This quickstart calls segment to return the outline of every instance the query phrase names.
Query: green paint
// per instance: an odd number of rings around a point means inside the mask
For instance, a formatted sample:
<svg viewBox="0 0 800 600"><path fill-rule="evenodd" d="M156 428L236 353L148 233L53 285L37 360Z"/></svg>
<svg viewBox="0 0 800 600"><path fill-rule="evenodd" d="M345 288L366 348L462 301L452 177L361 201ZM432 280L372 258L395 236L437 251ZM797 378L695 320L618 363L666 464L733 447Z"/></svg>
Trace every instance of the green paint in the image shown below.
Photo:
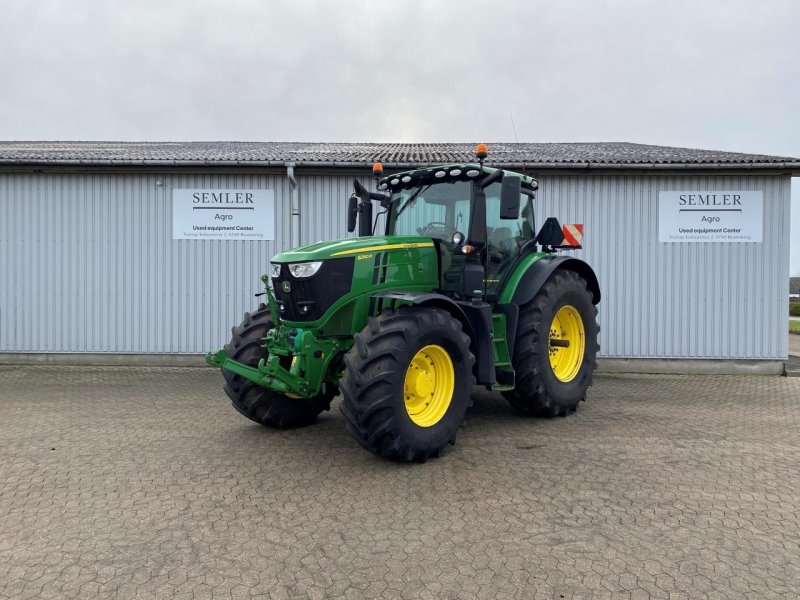
<svg viewBox="0 0 800 600"><path fill-rule="evenodd" d="M316 243L284 252L274 256L271 262L278 263L310 262L343 256L363 256L379 250L373 248L387 245L406 244L411 245L431 242L430 238L415 236L367 236Z"/></svg>
<svg viewBox="0 0 800 600"><path fill-rule="evenodd" d="M509 373L513 379L514 370L512 366L507 340L506 317L504 313L493 313L493 348L495 364L495 369ZM504 385L499 383L492 386L493 391L501 391L514 389L512 385Z"/></svg>
<svg viewBox="0 0 800 600"><path fill-rule="evenodd" d="M268 333L265 346L270 350L269 358L260 361L257 367L251 367L230 359L223 350L207 354L206 363L231 371L279 393L288 393L303 397L312 397L320 394L322 384L328 379L329 367L333 360L352 345L352 340L347 344L339 340L317 338L312 331L297 330L296 335L292 333L293 329L285 326L279 326ZM290 368L286 369L279 363L283 356L292 358Z"/></svg>
<svg viewBox="0 0 800 600"><path fill-rule="evenodd" d="M324 384L336 384L344 371L343 356L354 345L353 334L367 327L369 317L377 315L388 307L373 298L374 294L381 291L422 292L441 292L439 274L439 257L431 238L418 236L394 236L380 235L316 243L281 253L273 257L272 263L288 264L300 262L312 262L347 257L353 258L353 275L350 291L336 300L320 318L314 321L293 322L281 320L268 275L261 277L267 289L267 301L275 327L267 334L264 344L269 356L254 367L231 360L222 350L206 355L209 364L231 371L277 392L307 398L320 394ZM482 169L478 164L463 163L415 170L386 177L380 181L390 186L391 180L409 175L412 183L422 181L436 185L483 178L497 169L483 166L481 174L470 179L465 175L469 171ZM513 382L513 372L508 347L505 314L493 314L493 349L496 368L507 375L505 381ZM509 303L523 276L534 263L549 254L537 253L528 256L516 267L499 294L497 303ZM523 186L533 187L536 181L522 174ZM447 177L437 181L434 174L442 169L448 172ZM449 294L459 291L460 282L455 281ZM461 255L455 255L453 264L464 263ZM498 385L495 389L513 389L510 384ZM458 168L462 173L456 177L448 174Z"/></svg>
<svg viewBox="0 0 800 600"><path fill-rule="evenodd" d="M321 260L346 256L355 258L351 291L338 299L319 320L295 322L277 319L278 312L272 290L267 286L268 300L275 328L268 333L264 346L269 350L269 357L255 368L229 359L222 350L205 358L209 364L230 370L276 392L293 394L303 397L312 397L319 394L324 381L335 385L343 371L343 356L353 345L352 333L362 330L367 324L372 295L381 290L432 291L438 286L438 258L430 238L415 236L378 236L324 242L282 253L273 258L273 263L288 263ZM388 253L385 265L381 262L380 282L375 282L375 253ZM288 370L281 365L281 357L292 357L292 365Z"/></svg>
<svg viewBox="0 0 800 600"><path fill-rule="evenodd" d="M324 330L325 335L350 335L366 326L371 295L382 290L433 291L438 285L438 256L430 239L417 236L375 236L320 243L279 254L273 258L272 263L291 263L346 256L354 258L354 270L351 290L335 302L323 317L317 320L300 322L284 321L287 326ZM375 253L388 253L388 261L385 266L385 273L380 272L379 282L373 283L375 276Z"/></svg>
<svg viewBox="0 0 800 600"><path fill-rule="evenodd" d="M553 255L548 253L536 252L528 255L517 265L513 272L509 277L499 295L498 300L498 304L509 304L519 284L525 275L535 262L541 259Z"/></svg>

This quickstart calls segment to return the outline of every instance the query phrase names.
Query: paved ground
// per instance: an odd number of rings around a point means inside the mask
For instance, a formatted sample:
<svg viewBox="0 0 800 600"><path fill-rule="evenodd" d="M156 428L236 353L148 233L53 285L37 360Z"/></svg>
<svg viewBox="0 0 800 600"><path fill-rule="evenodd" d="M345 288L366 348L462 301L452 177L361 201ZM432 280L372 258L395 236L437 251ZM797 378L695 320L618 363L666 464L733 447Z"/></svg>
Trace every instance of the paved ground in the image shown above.
<svg viewBox="0 0 800 600"><path fill-rule="evenodd" d="M800 356L800 335L794 334L789 334L789 354L793 356Z"/></svg>
<svg viewBox="0 0 800 600"><path fill-rule="evenodd" d="M133 369L45 367L2 368L0 381L0 596L11 598L112 597L228 598L273 597L502 598L635 596L798 597L800 579L800 378L717 376L598 376L589 402L567 419L548 421L518 417L498 396L481 393L456 446L441 459L410 466L383 462L354 446L336 409L313 427L285 433L253 425L233 411L221 395L219 373L204 369Z"/></svg>

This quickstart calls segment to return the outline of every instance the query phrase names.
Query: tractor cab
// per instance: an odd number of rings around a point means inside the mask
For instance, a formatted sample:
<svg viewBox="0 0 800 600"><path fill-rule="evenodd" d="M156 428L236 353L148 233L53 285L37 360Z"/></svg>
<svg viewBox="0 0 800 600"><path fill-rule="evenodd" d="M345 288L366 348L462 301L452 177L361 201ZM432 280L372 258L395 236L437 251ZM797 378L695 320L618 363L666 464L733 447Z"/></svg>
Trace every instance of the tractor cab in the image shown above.
<svg viewBox="0 0 800 600"><path fill-rule="evenodd" d="M535 227L532 199L536 184L535 180L493 169L481 169L479 165L465 164L423 170L392 177L389 181L383 181L391 191L386 224L386 235L416 235L432 238L437 249L440 266L440 289L448 295L470 297L493 297L503 276L512 264L526 252L534 249L533 242ZM402 179L413 175L410 181L404 185ZM399 179L398 184L390 184Z"/></svg>
<svg viewBox="0 0 800 600"><path fill-rule="evenodd" d="M480 159L480 164L455 164L424 168L383 177L380 163L375 166L379 193L367 191L357 183L350 207L351 232L355 227L355 215L360 214L360 235L370 235L372 226L371 200L379 200L386 216L385 235L390 236L420 236L431 239L436 247L439 261L439 291L454 297L495 299L503 279L520 259L536 249L535 236L536 227L532 200L538 185L536 179L507 171L482 166L486 153L485 144L475 152Z"/></svg>

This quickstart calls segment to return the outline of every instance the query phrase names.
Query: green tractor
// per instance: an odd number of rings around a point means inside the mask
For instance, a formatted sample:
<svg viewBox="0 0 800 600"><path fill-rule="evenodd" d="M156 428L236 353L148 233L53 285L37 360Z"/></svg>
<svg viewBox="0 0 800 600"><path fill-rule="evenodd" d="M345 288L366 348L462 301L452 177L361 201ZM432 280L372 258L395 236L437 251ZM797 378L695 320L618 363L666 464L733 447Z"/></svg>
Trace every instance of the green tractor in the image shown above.
<svg viewBox="0 0 800 600"><path fill-rule="evenodd" d="M230 343L206 357L207 363L221 368L226 381L224 389L239 413L258 423L285 428L310 424L339 394L347 429L362 447L382 457L400 461L422 461L437 456L453 442L469 408L473 384L502 393L514 408L528 415L564 416L584 401L596 364L598 326L596 318L600 292L597 279L589 264L555 251L579 246L565 244L565 235L556 218L547 218L537 232L533 200L538 181L525 175L485 166L486 145L476 148L477 164L452 164L422 168L384 177L379 163L375 167L378 191L370 192L357 182L348 206L348 231L353 232L358 221L359 237L317 243L275 255L263 279L267 301L233 328ZM385 235L374 235L373 202L379 203L385 218Z"/></svg>

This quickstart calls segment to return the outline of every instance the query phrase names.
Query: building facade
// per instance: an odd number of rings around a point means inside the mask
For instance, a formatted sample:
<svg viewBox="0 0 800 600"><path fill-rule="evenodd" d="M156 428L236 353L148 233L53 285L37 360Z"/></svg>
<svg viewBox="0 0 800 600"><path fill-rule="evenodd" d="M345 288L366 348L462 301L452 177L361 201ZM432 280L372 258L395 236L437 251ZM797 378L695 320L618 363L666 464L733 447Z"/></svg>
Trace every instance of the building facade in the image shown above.
<svg viewBox="0 0 800 600"><path fill-rule="evenodd" d="M159 356L194 355L221 347L244 311L254 309L271 256L290 247L347 236L345 210L354 177L372 187L371 162L381 160L386 171L471 160L471 146L456 144L154 144L40 143L0 143L0 362L89 360L97 362ZM538 223L553 215L563 223L584 223L583 249L574 252L596 269L603 296L599 309L601 357L608 368L691 371L737 365L765 372L778 372L788 348L786 283L789 273L791 175L800 172L800 159L624 144L490 144L489 164L515 169L539 178L540 186L535 203ZM175 190L268 190L274 204L273 240L176 239L173 229ZM689 196L708 199L715 192L722 212L736 210L733 195L760 198L761 213L748 218L756 241L665 241L666 203L674 199L677 207L669 219L686 211L701 211Z"/></svg>

